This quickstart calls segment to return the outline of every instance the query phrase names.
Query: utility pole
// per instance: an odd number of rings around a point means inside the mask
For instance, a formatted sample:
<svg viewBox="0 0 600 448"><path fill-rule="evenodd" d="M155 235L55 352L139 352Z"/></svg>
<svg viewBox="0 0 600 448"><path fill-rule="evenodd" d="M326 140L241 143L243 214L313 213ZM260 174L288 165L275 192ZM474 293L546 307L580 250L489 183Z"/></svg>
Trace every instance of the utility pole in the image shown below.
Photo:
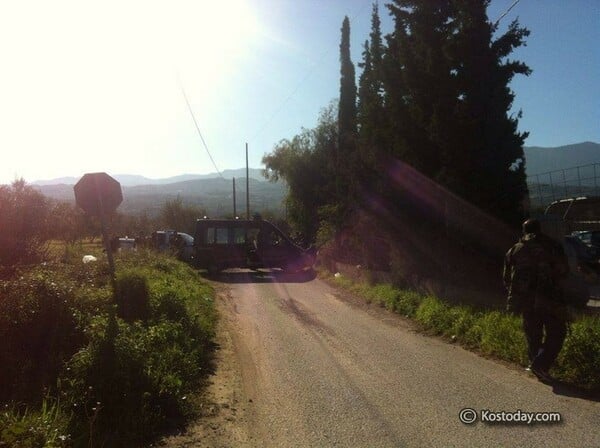
<svg viewBox="0 0 600 448"><path fill-rule="evenodd" d="M248 143L246 143L246 208L247 220L250 220L250 212L249 193L249 176L248 155Z"/></svg>
<svg viewBox="0 0 600 448"><path fill-rule="evenodd" d="M237 215L236 202L236 186L235 177L233 177L233 219L236 219Z"/></svg>

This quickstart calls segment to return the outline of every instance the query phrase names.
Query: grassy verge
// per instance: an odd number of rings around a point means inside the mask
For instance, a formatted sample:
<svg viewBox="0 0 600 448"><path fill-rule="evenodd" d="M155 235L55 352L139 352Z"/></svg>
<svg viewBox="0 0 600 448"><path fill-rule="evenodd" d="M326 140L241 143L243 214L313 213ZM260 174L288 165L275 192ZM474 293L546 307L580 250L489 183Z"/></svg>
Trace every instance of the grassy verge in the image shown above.
<svg viewBox="0 0 600 448"><path fill-rule="evenodd" d="M411 290L398 289L390 284L371 285L341 276L330 278L335 284L366 299L369 303L374 303L415 320L428 332L445 337L488 355L525 366L528 362L525 336L522 329L522 322L520 317L496 311L482 310L466 306L452 306L437 297L421 295ZM572 325L561 352L552 372L557 379L595 392L600 392L600 318L587 316L575 321Z"/></svg>
<svg viewBox="0 0 600 448"><path fill-rule="evenodd" d="M166 430L181 425L194 414L194 401L212 367L212 345L216 315L213 304L213 291L189 266L168 257L144 251L117 256L116 300L113 300L107 266L102 260L102 252L96 254L100 261L84 265L81 261L82 253L72 249L66 263L52 263L22 272L16 279L0 283L0 363L3 367L0 380L0 446L137 446Z"/></svg>

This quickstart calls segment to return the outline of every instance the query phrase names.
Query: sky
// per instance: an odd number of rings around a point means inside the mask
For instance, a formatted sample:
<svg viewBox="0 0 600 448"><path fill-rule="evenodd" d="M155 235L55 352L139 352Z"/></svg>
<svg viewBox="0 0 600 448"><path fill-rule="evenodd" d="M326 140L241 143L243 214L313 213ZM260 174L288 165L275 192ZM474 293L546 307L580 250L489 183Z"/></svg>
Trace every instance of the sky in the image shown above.
<svg viewBox="0 0 600 448"><path fill-rule="evenodd" d="M160 179L189 172L201 174L245 166L245 143L249 145L250 167L261 167L261 159L281 140L315 126L321 109L337 98L339 90L339 45L342 20L347 14L351 23L351 48L354 64L359 63L363 43L369 36L372 0L182 0L162 1L0 0L0 184L22 177L28 182L100 171L112 174L136 174ZM517 93L512 113L523 112L518 129L530 132L526 146L557 146L587 141L600 141L600 0L520 0L500 22L500 33L516 18L532 32L525 46L511 56L527 63L534 70L530 77L516 77L510 87ZM515 0L492 0L487 16L496 21ZM384 34L393 28L383 1L379 2ZM213 164L201 140L185 101L186 96L213 160Z"/></svg>

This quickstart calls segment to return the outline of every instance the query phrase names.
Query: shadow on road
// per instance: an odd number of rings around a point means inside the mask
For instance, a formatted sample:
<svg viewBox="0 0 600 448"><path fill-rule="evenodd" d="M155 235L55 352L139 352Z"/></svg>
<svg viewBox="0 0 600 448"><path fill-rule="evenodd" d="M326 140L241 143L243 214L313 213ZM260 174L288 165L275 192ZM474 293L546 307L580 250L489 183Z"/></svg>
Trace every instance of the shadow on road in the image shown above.
<svg viewBox="0 0 600 448"><path fill-rule="evenodd" d="M600 390L594 391L586 390L558 380L553 380L546 383L552 386L553 393L569 397L583 399L591 401L600 402Z"/></svg>
<svg viewBox="0 0 600 448"><path fill-rule="evenodd" d="M263 269L255 271L236 269L223 271L217 274L211 275L207 273L200 274L209 280L232 284L249 283L303 283L311 281L316 278L316 272L313 270L302 271L297 273L291 273L278 270L273 270Z"/></svg>

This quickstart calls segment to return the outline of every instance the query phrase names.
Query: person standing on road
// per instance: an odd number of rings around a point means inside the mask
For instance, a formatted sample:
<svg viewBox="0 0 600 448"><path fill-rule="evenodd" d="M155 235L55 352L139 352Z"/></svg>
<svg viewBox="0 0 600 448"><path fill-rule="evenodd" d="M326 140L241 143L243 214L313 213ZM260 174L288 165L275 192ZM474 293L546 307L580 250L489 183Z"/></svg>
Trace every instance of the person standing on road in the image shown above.
<svg viewBox="0 0 600 448"><path fill-rule="evenodd" d="M514 313L521 314L523 318L523 327L528 344L529 368L539 378L546 381L551 380L548 371L561 350L567 331L567 311L560 280L567 275L569 270L567 260L562 246L541 232L540 222L535 219L528 219L523 224L523 237L507 252L504 263L503 280L508 292L507 311Z"/></svg>

